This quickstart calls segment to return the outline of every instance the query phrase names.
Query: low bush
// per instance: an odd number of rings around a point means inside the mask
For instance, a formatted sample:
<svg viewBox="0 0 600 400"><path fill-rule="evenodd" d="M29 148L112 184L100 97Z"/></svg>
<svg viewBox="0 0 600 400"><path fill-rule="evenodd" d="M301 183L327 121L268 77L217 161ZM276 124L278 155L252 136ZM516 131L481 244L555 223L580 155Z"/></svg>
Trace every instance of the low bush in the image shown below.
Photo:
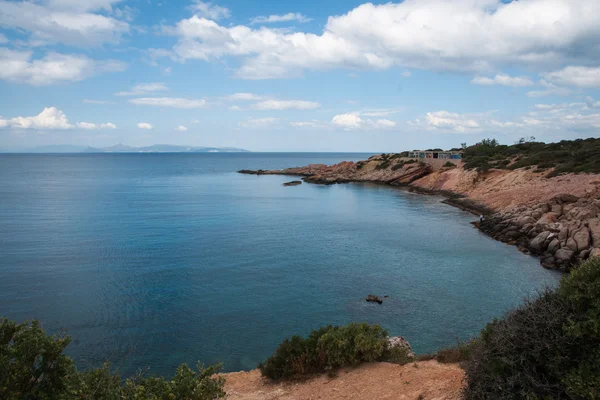
<svg viewBox="0 0 600 400"><path fill-rule="evenodd" d="M509 313L503 318L488 324L472 347L472 354L465 367L467 385L465 391L465 399L600 399L600 259L594 258L583 263L564 278L557 291L548 290L527 301L519 308Z"/></svg>
<svg viewBox="0 0 600 400"><path fill-rule="evenodd" d="M449 161L448 161L442 166L445 168L455 168L456 166L457 165Z"/></svg>
<svg viewBox="0 0 600 400"><path fill-rule="evenodd" d="M386 169L390 166L391 162L391 161L386 158L384 161L379 163L375 168L377 170L381 170Z"/></svg>
<svg viewBox="0 0 600 400"><path fill-rule="evenodd" d="M282 342L271 357L259 365L262 375L274 380L300 378L304 376L330 371L345 366L354 366L364 362L371 362L381 359L387 355L388 347L387 333L380 325L371 325L364 323L352 323L341 327L327 326L311 332L307 338L296 336L286 339Z"/></svg>
<svg viewBox="0 0 600 400"><path fill-rule="evenodd" d="M438 362L443 363L458 363L468 361L471 357L473 350L477 340L476 339L466 342L458 342L456 346L449 347L441 349L435 354L435 358Z"/></svg>
<svg viewBox="0 0 600 400"><path fill-rule="evenodd" d="M98 369L92 369L80 372L76 369L72 360L62 353L71 340L65 335L48 336L37 322L17 324L6 319L0 319L0 400L74 400L87 399L116 400L160 400L165 399L210 400L222 398L226 395L223 390L224 378L214 375L220 370L220 365L205 368L199 364L197 373L183 363L171 379L139 376L123 380L117 372L111 371L109 363Z"/></svg>

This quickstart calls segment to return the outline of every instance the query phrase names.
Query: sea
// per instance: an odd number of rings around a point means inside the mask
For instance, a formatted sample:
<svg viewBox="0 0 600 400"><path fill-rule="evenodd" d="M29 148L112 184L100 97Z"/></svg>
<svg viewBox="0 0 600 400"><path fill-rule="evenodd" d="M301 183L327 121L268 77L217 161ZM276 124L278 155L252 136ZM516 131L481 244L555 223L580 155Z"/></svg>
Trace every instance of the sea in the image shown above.
<svg viewBox="0 0 600 400"><path fill-rule="evenodd" d="M283 183L296 178L283 176L255 176L235 173L240 169L272 169L364 159L372 154L312 153L153 153L141 154L0 154L0 316L20 322L37 318L49 334L64 331L73 339L66 351L80 369L96 367L107 361L126 376L147 368L151 374L172 375L179 364L222 363L225 371L249 370L268 357L286 336L305 335L321 326L345 324L354 321L381 324L391 335L404 336L417 353L428 353L470 338L493 320L544 288L556 286L561 274L541 267L538 260L480 233L470 223L478 217L442 203L442 197L415 194L397 188L372 184L302 185L284 188ZM364 301L367 295L388 296L381 305Z"/></svg>

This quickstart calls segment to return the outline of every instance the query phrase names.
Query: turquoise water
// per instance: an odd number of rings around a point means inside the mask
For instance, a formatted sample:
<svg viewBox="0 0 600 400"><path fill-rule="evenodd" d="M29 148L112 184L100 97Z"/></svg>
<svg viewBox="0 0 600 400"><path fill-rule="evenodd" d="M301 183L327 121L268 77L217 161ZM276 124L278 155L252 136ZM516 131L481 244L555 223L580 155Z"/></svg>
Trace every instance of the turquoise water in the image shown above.
<svg viewBox="0 0 600 400"><path fill-rule="evenodd" d="M541 268L536 260L479 233L469 223L475 216L443 204L439 197L417 195L389 187L366 184L281 186L292 177L240 175L234 171L244 168L275 168L363 159L369 155L355 154L300 154L247 153L241 154L166 154L0 155L0 315L17 320L39 318L49 332L65 328L74 339L68 350L80 367L96 366L109 359L126 374L151 365L151 372L170 374L180 362L223 362L226 370L252 369L275 349L280 340L292 334L304 334L323 325L362 321L382 324L393 335L404 335L418 352L428 352L475 334L489 321L545 285L555 285L561 275ZM381 305L365 303L364 298L368 293L391 296Z"/></svg>

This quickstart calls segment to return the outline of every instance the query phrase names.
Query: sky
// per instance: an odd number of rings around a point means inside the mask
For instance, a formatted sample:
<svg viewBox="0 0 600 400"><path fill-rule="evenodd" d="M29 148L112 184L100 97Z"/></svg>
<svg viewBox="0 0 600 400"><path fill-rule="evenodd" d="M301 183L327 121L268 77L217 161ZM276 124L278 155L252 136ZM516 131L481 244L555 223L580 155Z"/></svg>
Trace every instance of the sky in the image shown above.
<svg viewBox="0 0 600 400"><path fill-rule="evenodd" d="M233 0L206 2L195 0L0 0L0 149L8 150L50 145L105 146L121 143L133 146L164 144L245 148L254 151L325 151L386 152L437 147L450 148L492 137L507 145L530 135L545 142L600 136L600 0L406 0L402 2Z"/></svg>

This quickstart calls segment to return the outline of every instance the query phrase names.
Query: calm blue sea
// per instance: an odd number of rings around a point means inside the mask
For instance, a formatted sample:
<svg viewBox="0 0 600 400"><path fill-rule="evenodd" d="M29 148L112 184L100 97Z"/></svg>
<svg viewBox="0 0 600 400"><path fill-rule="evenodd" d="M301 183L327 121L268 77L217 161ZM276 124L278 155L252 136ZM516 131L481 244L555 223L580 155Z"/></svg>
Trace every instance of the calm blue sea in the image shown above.
<svg viewBox="0 0 600 400"><path fill-rule="evenodd" d="M405 335L418 353L429 352L477 333L488 322L543 286L556 284L561 275L541 268L536 260L481 234L469 224L475 216L441 203L439 197L417 195L388 187L366 184L281 186L291 177L239 175L237 169L277 168L364 159L366 154L280 153L241 153L233 154L122 154L0 155L0 315L19 321L38 318L50 333L66 328L74 340L67 350L80 367L96 366L107 359L127 374L146 367L156 374L171 374L179 363L223 362L226 370L251 369L268 356L287 335L304 334L323 325L363 321L382 324L393 335ZM391 296L381 305L365 303L364 298L368 293Z"/></svg>

